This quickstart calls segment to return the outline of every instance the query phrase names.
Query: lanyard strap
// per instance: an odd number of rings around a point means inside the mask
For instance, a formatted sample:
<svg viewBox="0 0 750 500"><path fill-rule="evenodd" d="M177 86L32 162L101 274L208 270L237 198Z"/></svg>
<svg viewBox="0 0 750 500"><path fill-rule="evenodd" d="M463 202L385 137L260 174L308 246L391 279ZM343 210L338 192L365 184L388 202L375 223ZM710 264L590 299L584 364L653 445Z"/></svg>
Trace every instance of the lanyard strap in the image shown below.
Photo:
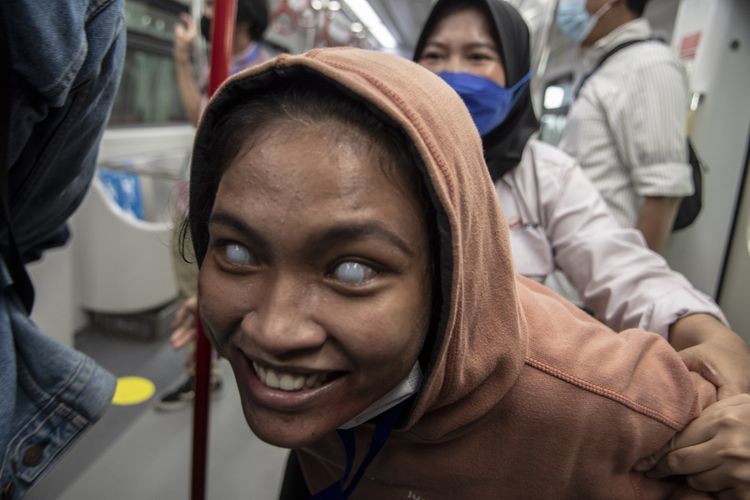
<svg viewBox="0 0 750 500"><path fill-rule="evenodd" d="M337 432L342 442L346 455L346 464L343 476L325 489L311 496L309 500L345 500L352 494L362 476L369 465L385 444L395 425L401 412L402 405L397 405L378 417L368 452L351 480L350 484L344 490L344 486L352 469L356 453L356 447L353 429L339 429Z"/></svg>

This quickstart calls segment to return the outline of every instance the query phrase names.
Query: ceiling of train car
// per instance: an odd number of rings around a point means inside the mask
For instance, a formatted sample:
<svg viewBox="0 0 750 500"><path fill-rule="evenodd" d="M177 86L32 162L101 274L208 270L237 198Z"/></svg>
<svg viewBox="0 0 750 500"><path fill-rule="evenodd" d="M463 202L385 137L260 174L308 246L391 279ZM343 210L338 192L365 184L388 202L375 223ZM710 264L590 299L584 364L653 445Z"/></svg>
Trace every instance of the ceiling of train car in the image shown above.
<svg viewBox="0 0 750 500"><path fill-rule="evenodd" d="M431 7L437 0L369 0L371 5L397 40L401 51L410 55L416 43L417 36L425 21ZM529 25L532 37L532 45L538 47L549 39L550 46L554 48L566 48L570 45L570 41L563 37L553 25L553 15L557 0L507 0L519 10ZM671 31L679 0L662 0L658 2L651 2L645 14L657 30L668 35Z"/></svg>
<svg viewBox="0 0 750 500"><path fill-rule="evenodd" d="M328 5L348 5L352 3L368 3L395 38L397 43L396 51L409 58L413 51L419 31L423 25L432 6L437 0L338 0L270 0L270 4L275 11L282 3L292 10L326 9ZM552 53L566 51L570 46L571 42L561 35L554 25L554 10L558 0L507 0L519 10L530 27L533 58L532 65L534 68L541 58L546 45ZM671 32L674 16L679 0L661 0L649 4L646 15L659 32L668 36ZM287 43L289 49L302 51L312 47L307 41L300 43ZM195 2L204 2L208 0L173 0L188 5ZM347 23L357 19L350 7ZM332 26L348 32L349 25ZM281 42L290 42L282 38Z"/></svg>
<svg viewBox="0 0 750 500"><path fill-rule="evenodd" d="M417 40L420 28L422 27L435 0L369 0L371 5L399 43L399 50L405 55L411 55Z"/></svg>
<svg viewBox="0 0 750 500"><path fill-rule="evenodd" d="M396 47L389 47L390 43L384 43L372 36L373 31L368 37L370 47L384 46L388 50L393 50L406 57L411 57L419 32L436 0L309 0L273 0L274 9L278 10L283 3L288 9L299 10L301 5L308 5L304 12L313 14L313 10L327 9L338 10L344 8L346 15L332 18L338 22L333 22L326 28L331 39L327 43L344 43L351 26L353 32L354 21L361 17L362 24L368 28L369 23L361 13L361 6L371 7L379 19L374 20L375 25L382 23L396 40ZM560 55L565 55L572 47L572 42L562 35L556 27L554 21L554 12L558 0L508 0L523 16L530 28L532 56L531 66L536 74L543 74L547 67L547 60L554 60ZM660 33L669 36L678 0L662 0L658 2L652 2L646 14ZM310 37L306 30L294 40L288 36L280 41L280 45L286 45L293 51L302 51L319 45L318 35ZM333 30L344 36L334 36Z"/></svg>

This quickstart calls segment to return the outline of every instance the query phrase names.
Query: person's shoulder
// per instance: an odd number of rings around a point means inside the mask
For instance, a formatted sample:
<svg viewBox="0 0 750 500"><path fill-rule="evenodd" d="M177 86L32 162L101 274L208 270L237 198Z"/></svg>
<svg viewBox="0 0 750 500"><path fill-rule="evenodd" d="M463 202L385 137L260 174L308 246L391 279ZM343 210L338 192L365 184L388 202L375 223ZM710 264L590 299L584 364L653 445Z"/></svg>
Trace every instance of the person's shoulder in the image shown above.
<svg viewBox="0 0 750 500"><path fill-rule="evenodd" d="M576 160L558 147L542 141L536 138L532 138L528 142L525 148L522 161L531 165L538 175L543 176L561 176L565 174L576 165ZM530 173L531 168L527 168L525 173Z"/></svg>
<svg viewBox="0 0 750 500"><path fill-rule="evenodd" d="M683 68L683 64L674 50L668 43L657 39L653 39L638 43L624 49L621 55L625 62L630 68L631 72L645 72L657 67L669 66L681 69Z"/></svg>
<svg viewBox="0 0 750 500"><path fill-rule="evenodd" d="M625 48L622 52L612 55L611 65L605 64L601 71L601 75L594 74L592 78L602 77L598 81L607 83L599 86L598 90L602 103L618 103L612 105L614 109L618 109L627 112L632 109L633 101L642 97L640 93L645 89L662 89L670 92L676 85L687 86L687 73L684 65L672 48L667 44L658 40L648 40Z"/></svg>
<svg viewBox="0 0 750 500"><path fill-rule="evenodd" d="M618 408L621 413L638 413L647 418L676 429L684 427L695 414L695 399L688 396L696 393L691 377L678 355L660 335L638 330L629 330L618 334L577 308L535 283L524 283L521 287L522 302L535 309L534 313L527 314L528 330L528 348L525 362L533 378L551 387L565 386L582 400L597 401L611 408Z"/></svg>
<svg viewBox="0 0 750 500"><path fill-rule="evenodd" d="M259 47L257 59L256 64L259 63L264 62L271 59L277 55L277 51L274 50L273 47L264 41L259 42Z"/></svg>

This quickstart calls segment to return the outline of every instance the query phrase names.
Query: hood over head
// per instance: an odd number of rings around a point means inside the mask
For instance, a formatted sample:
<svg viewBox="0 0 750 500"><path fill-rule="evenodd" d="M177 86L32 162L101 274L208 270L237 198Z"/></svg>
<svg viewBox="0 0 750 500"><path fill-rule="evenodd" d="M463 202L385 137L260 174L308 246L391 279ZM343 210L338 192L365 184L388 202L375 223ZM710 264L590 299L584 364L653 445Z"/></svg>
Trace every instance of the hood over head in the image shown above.
<svg viewBox="0 0 750 500"><path fill-rule="evenodd" d="M206 184L210 182L207 153L214 129L223 114L252 93L277 84L281 80L315 76L332 83L344 94L362 102L377 115L402 131L411 143L436 215L437 256L433 255L434 280L439 290L430 330L422 355L425 382L399 428L409 428L419 421L427 425L431 435L443 435L484 415L513 384L522 366L526 349L525 320L518 302L515 276L506 225L484 162L480 137L467 110L456 93L436 75L405 59L377 52L351 48L314 49L302 55L283 55L233 76L219 89L204 112L196 135L191 173L190 212L205 198ZM198 263L202 263L208 243L205 221L191 219L191 231ZM451 428L442 428L447 423L436 418L433 428L429 428L430 414L447 412L451 415Z"/></svg>
<svg viewBox="0 0 750 500"><path fill-rule="evenodd" d="M492 32L492 36L499 48L507 79L506 86L510 87L523 78L530 70L531 51L528 27L518 11L510 4L502 0L439 0L433 7L418 39L413 59L418 61L429 37L440 20L450 13L469 7L477 7L484 13ZM530 136L537 130L539 125L533 109L528 85L505 121L482 137L489 170L494 182L520 163L523 150Z"/></svg>

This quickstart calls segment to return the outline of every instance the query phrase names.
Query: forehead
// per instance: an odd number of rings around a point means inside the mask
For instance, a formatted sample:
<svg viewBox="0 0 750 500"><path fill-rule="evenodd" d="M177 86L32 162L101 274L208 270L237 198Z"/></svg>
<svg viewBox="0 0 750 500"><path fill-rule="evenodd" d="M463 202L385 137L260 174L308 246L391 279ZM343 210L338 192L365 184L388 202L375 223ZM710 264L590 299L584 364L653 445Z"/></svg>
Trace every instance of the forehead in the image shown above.
<svg viewBox="0 0 750 500"><path fill-rule="evenodd" d="M443 17L436 23L434 28L427 41L428 43L433 42L459 41L468 42L479 42L495 44L491 34L489 21L481 10L477 7L467 7L451 13Z"/></svg>
<svg viewBox="0 0 750 500"><path fill-rule="evenodd" d="M216 201L221 204L231 203L241 212L252 206L255 211L260 204L264 210L271 205L276 212L287 212L310 209L335 217L347 212L365 213L388 212L391 218L406 209L413 212L417 205L416 196L404 173L405 166L396 165L383 146L365 132L345 127L333 120L314 123L285 120L273 123L262 133L248 139L240 150L240 154L231 162L220 183Z"/></svg>

